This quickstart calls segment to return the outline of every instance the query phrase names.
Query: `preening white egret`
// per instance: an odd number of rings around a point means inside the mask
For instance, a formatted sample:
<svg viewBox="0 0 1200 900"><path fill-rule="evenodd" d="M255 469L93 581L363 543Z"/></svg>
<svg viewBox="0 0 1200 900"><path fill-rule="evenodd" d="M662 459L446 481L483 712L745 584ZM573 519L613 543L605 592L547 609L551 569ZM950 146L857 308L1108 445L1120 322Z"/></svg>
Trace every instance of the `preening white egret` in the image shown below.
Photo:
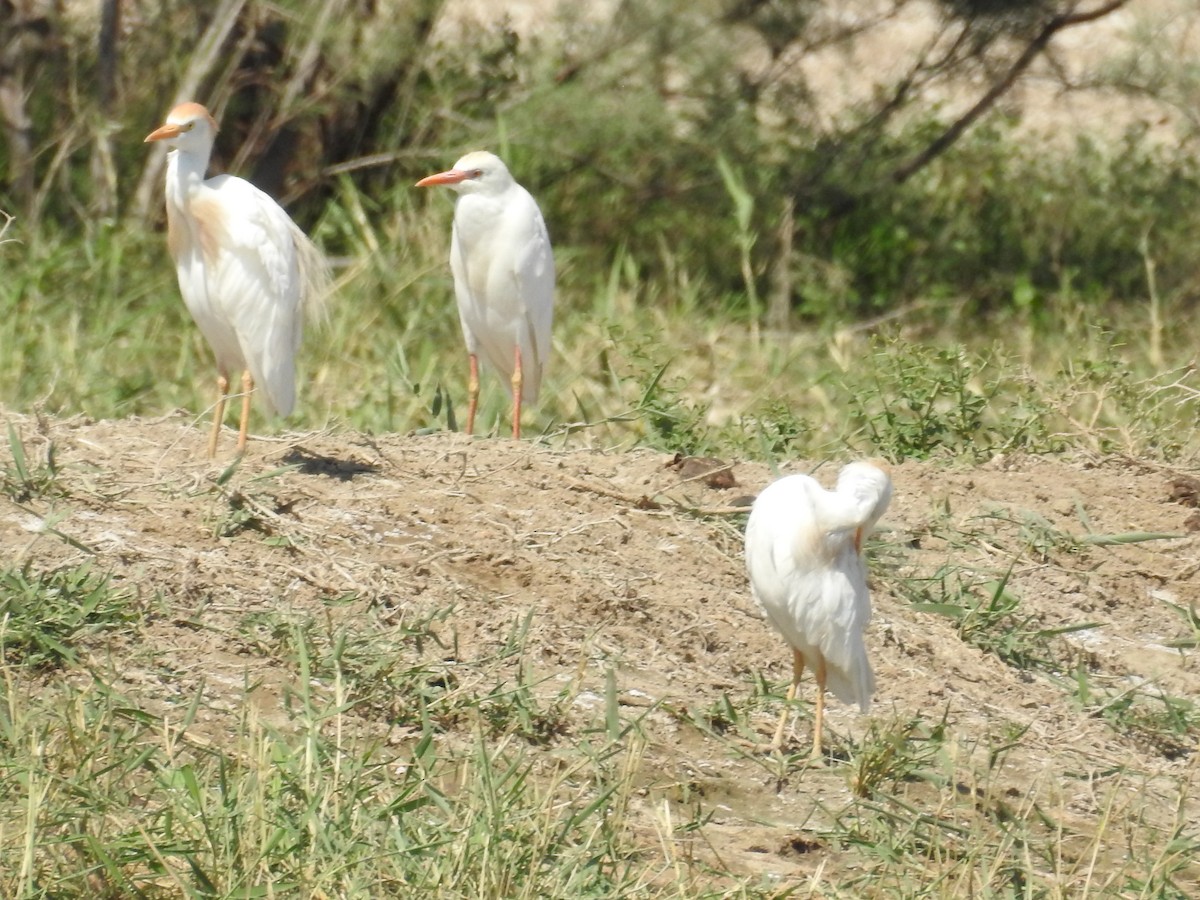
<svg viewBox="0 0 1200 900"><path fill-rule="evenodd" d="M871 614L866 568L862 553L863 540L887 508L893 490L889 474L879 465L856 461L840 470L835 490L829 492L808 475L790 475L773 482L756 498L746 527L745 556L753 597L793 650L793 678L786 698L791 706L806 662L814 671L817 685L812 756L820 757L825 687L845 703L856 702L863 713L867 712L875 683L863 637ZM789 711L785 705L771 747L780 748Z"/></svg>
<svg viewBox="0 0 1200 900"><path fill-rule="evenodd" d="M215 456L231 375L242 373L242 403L237 450L242 452L246 446L251 397L255 384L264 389L264 399L269 411L287 416L295 403L295 357L300 344L304 309L321 300L329 281L325 261L317 248L273 199L244 179L225 174L205 179L218 125L204 106L189 101L172 108L164 124L145 137L146 142L164 141L171 149L166 178L168 244L185 304L214 352L218 371L218 396L208 448L209 457Z"/></svg>
<svg viewBox="0 0 1200 900"><path fill-rule="evenodd" d="M467 433L473 433L479 390L478 361L479 354L501 375L513 399L512 436L519 439L522 402L535 402L550 352L555 277L554 261L548 233L540 210L529 192L514 180L503 162L490 152L476 151L461 157L452 169L421 179L415 186L447 185L458 193L454 213L450 259L460 320L469 357Z"/></svg>

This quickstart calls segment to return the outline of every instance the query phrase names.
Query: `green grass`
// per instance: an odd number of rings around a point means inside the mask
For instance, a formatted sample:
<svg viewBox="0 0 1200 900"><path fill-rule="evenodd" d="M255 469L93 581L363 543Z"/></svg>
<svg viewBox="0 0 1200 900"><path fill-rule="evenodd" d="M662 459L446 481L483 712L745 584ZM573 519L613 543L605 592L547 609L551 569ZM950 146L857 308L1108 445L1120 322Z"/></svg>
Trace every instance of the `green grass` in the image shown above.
<svg viewBox="0 0 1200 900"><path fill-rule="evenodd" d="M1059 452L1073 447L1171 460L1191 458L1198 450L1189 423L1200 399L1183 328L1161 340L1162 368L1154 367L1140 312L1115 305L1084 323L1069 309L1025 320L1001 314L975 328L950 329L936 320L954 307L930 308L903 331L890 324L848 331L817 322L792 334L758 334L738 317L707 313L700 297L676 287L647 284L638 268L618 254L611 271L593 281L567 263L560 276L554 351L543 396L526 425L557 445L638 443L670 450L725 453L761 458L843 456L847 449L893 458L955 457L982 460L1008 452ZM0 379L11 406L98 417L153 416L184 407L203 419L212 402L215 378L209 350L183 308L161 235L100 228L85 248L56 233L26 237L28 251L12 278L0 282L0 341L8 350L0 362ZM317 238L350 245L350 264L341 270L325 327L311 329L301 354L299 412L286 424L304 429L341 425L369 432L441 429L462 421L465 396L465 361L445 258L449 208L417 211L403 198L392 210L346 213L367 202L347 189L317 230ZM485 374L480 421L483 430L504 433L508 402L495 378ZM10 466L4 474L6 491L23 491L22 475ZM280 428L260 420L256 410L254 428ZM41 474L52 473L52 455Z"/></svg>
<svg viewBox="0 0 1200 900"><path fill-rule="evenodd" d="M16 503L25 503L34 499L53 498L59 491L57 480L58 471L55 460L53 442L47 442L43 461L34 461L30 459L24 442L9 422L8 436L9 462L0 465L0 490Z"/></svg>
<svg viewBox="0 0 1200 900"><path fill-rule="evenodd" d="M417 693L415 705L391 710L398 741L382 741L360 715L380 677L380 665L396 648L339 632L326 644L304 623L275 647L294 670L280 725L264 722L250 687L219 742L209 738L213 708L203 689L185 698L170 720L150 713L97 678L88 684L64 681L30 692L25 667L5 664L0 724L0 891L11 897L100 895L111 896L254 897L278 893L305 896L382 896L415 892L436 897L681 896L658 876L669 863L631 840L626 821L643 741L633 723L599 721L573 738L573 753L549 768L526 748L545 743L544 724L560 699L543 708L525 678L478 693L459 690ZM452 740L438 723L447 718L447 706L468 725ZM410 685L430 674L411 668L404 673Z"/></svg>
<svg viewBox="0 0 1200 900"><path fill-rule="evenodd" d="M100 114L89 90L95 38L51 25L59 50L26 49L41 212L0 223L0 398L29 417L0 446L0 515L17 517L30 536L0 563L0 897L510 897L1181 898L1196 893L1196 701L1093 665L1077 633L1106 627L1095 613L1039 606L1019 588L1019 571L1171 534L1095 532L1081 506L1078 527L1063 528L1017 508L962 519L932 499L921 562L888 534L872 543L874 586L951 644L1067 700L1095 732L1141 754L1055 770L1033 720L965 728L952 704L880 712L855 737L829 725L826 765L812 764L802 740L771 757L741 747L777 715L787 687L754 670L689 707L667 699L646 709L621 705L619 664L586 658L547 670L528 652L532 615L498 613L486 655L463 658L451 606L429 609L359 590L329 591L315 613L281 602L236 611L227 632L215 632L208 584L166 584L153 600L123 586L103 552L71 536L70 517L116 500L60 463L40 416L208 416L216 381L209 349L183 307L162 234L131 214L133 186L146 158L137 137L161 118L161 85L181 82L201 29L193 6L165 4L122 55L118 109ZM223 162L247 140L246 176L276 132L268 111L296 138L285 181L304 199L292 209L336 260L337 292L301 350L299 411L287 422L253 421L254 430L345 428L368 433L452 430L464 419L466 364L447 263L451 202L413 193L410 177L447 165L461 142L497 148L547 211L560 275L551 369L525 432L548 447L642 448L780 463L867 455L965 468L1024 454L1114 454L1187 468L1199 458L1200 377L1194 366L1195 231L1200 179L1191 147L1127 136L1052 154L994 116L934 165L897 188L885 175L943 128L938 110L907 107L908 126L877 130L868 105L825 128L808 86L774 72L756 83L739 59L747 28L779 33L775 19L724 31L725 10L636 3L609 27L573 20L560 44L491 27L439 44L422 16L355 15L321 34L310 3L258 8L236 31L257 50L208 71L205 88L224 107ZM182 489L218 553L260 550L290 561L312 541L278 486L302 460L259 473L237 463ZM710 827L723 814L723 765L745 766L766 795L807 798L801 807L753 809L781 842L761 851L802 856L806 875L782 885L764 862L759 877L734 876ZM242 689L215 686L215 673L176 670L153 628L168 620L255 659ZM661 715L677 734L703 737L705 764L664 771L649 724ZM91 147L99 129L113 127L118 217L105 217ZM485 374L478 430L506 435L508 402L495 378ZM1196 608L1170 602L1177 626L1164 643L1184 655L1200 641ZM769 330L762 318L779 278L788 283L792 331ZM320 91L277 76L303 58L311 41ZM393 163L331 174L327 166L378 152ZM714 525L714 544L738 546L738 524ZM793 703L800 732L810 717L811 690ZM303 101L276 111L282 82ZM156 573L160 549L129 564ZM795 233L783 247L781 205Z"/></svg>
<svg viewBox="0 0 1200 900"><path fill-rule="evenodd" d="M0 894L13 897L124 896L381 896L780 897L771 878L731 877L705 835L714 807L703 780L652 770L640 717L619 704L612 674L597 709L580 719L578 679L554 680L522 658L528 619L501 625L499 647L489 658L458 659L450 609L408 615L359 594L327 597L325 616L253 609L224 637L286 672L279 709L267 720L249 683L232 720L197 686L174 699L169 713L126 688L95 648L139 630L144 605L112 584L100 561L53 571L10 567L4 575L0 790ZM543 399L526 426L551 447L643 447L781 462L868 454L973 465L1004 454L1113 451L1171 462L1194 458L1196 402L1186 334L1164 334L1165 370L1153 368L1139 315L1113 306L1105 330L1063 317L1009 322L1007 342L988 329L953 329L935 320L857 329L817 323L808 331L757 334L735 315L708 315L695 294L654 283L619 253L602 279L563 266L552 364ZM836 855L818 889L829 896L1185 897L1198 835L1183 817L1194 788L1180 778L1180 814L1165 823L1159 781L1130 770L1102 789L1098 819L1072 817L1068 789L1036 770L1022 795L997 773L1007 759L1026 767L1039 757L1031 735L1006 722L985 736L963 732L945 710L878 718L860 739L829 729L830 771L811 765L804 747L770 758L737 748L777 715L785 688L758 675L701 709L660 708L682 728L695 729L781 792L817 781L844 799L821 801L804 823L787 823L788 841ZM208 350L183 310L160 237L113 229L99 234L86 254L53 235L38 244L18 284L0 281L0 338L14 349L0 360L12 405L95 416L158 415L183 406L202 418L212 385ZM446 211L380 210L348 194L317 231L355 247L324 329L311 333L302 356L302 406L290 426L380 431L442 429L461 418L463 357L444 259ZM1029 611L1012 571L1163 534L1097 534L1084 515L1069 531L1019 510L998 510L961 522L946 508L929 520L942 568L911 572L906 551L886 537L872 545L878 587L949 624L963 645L1051 683L1116 736L1168 761L1193 754L1197 712L1190 700L1109 682L1068 638L1099 623L1084 615L1051 618ZM257 474L234 464L190 489L205 529L226 546L262 542L281 555L302 552L308 540L276 485L300 461ZM93 556L57 526L81 502L76 473L60 469L52 442L11 428L0 464L5 499L39 515L45 538ZM503 435L508 406L496 381L486 378L481 424ZM341 608L367 601L388 623L347 622ZM1181 650L1194 640L1194 618L1179 608ZM802 733L812 696L795 702ZM203 603L186 618L203 630Z"/></svg>
<svg viewBox="0 0 1200 900"><path fill-rule="evenodd" d="M892 717L877 712L860 740L846 740L833 734L835 748L823 767L814 767L804 745L795 753L746 755L782 794L825 778L817 794L850 799L820 800L803 821L781 823L781 832L798 852L829 860L853 857L853 869L819 882L823 897L958 897L962 896L1188 898L1197 873L1191 854L1200 848L1200 834L1186 812L1197 800L1193 779L1163 779L1120 766L1102 774L1086 767L1068 772L1055 769L1027 726L998 722L983 733L958 729L947 707L939 713ZM1165 697L1157 710L1142 693L1132 714L1130 696L1086 695L1086 676L1080 674L1080 702L1094 703L1094 715L1168 759L1187 758L1186 728L1195 728L1193 704ZM728 739L731 753L743 753L737 739L753 734L747 716L762 715L765 700L779 703L771 688L756 680L745 697L725 696L707 711L690 711L680 719L715 737ZM1096 816L1082 814L1070 805L1080 790L1095 789ZM844 779L846 791L836 790L836 779Z"/></svg>
<svg viewBox="0 0 1200 900"><path fill-rule="evenodd" d="M139 603L125 592L114 587L107 576L96 571L91 564L64 567L49 571L38 571L30 563L22 567L0 571L0 657L8 663L44 669L79 663L78 645L87 638L109 630L131 629L140 615Z"/></svg>
<svg viewBox="0 0 1200 900"><path fill-rule="evenodd" d="M617 740L600 721L576 738L573 754L549 769L531 753L516 721L497 730L486 699L461 701L480 723L466 740L447 741L419 718L406 722L400 742L380 742L353 714L354 687L337 672L316 680L301 651L294 658L298 671L283 727L264 722L248 694L234 727L216 745L201 724L209 712L202 692L184 700L181 719L163 720L98 682L84 688L66 683L31 695L18 669L6 668L0 735L3 748L0 885L6 896L117 896L249 897L269 894L377 896L417 891L436 897L523 896L776 897L770 885L706 890L706 866L631 841L631 802L640 795L642 741L633 730ZM847 776L859 796L824 811L827 824L802 827L791 840L860 858L861 874L824 883L832 896L961 896L971 890L1005 895L1074 896L1098 856L1125 855L1131 787L1122 776L1100 788L1103 813L1096 831L1075 823L1066 805L1069 785L1047 806L1044 776L1033 771L1027 795L989 775L1021 739L997 734L975 751L947 723L917 719L878 724L851 753ZM1179 818L1173 827L1145 822L1136 827L1135 853L1098 871L1100 896L1185 898L1198 836ZM666 837L683 842L704 828L688 790L678 793Z"/></svg>

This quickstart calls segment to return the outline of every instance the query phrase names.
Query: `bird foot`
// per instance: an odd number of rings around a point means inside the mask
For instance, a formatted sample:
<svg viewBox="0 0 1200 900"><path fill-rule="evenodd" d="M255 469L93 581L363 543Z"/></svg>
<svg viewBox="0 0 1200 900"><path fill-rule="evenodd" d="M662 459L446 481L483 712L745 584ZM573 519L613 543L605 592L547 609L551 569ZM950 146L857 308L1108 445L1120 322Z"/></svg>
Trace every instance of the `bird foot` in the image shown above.
<svg viewBox="0 0 1200 900"><path fill-rule="evenodd" d="M773 741L756 741L740 737L732 739L732 743L750 753L774 755L774 754L787 755L784 749L784 741L777 743ZM825 767L827 763L824 754L815 750L809 757L808 765L818 767Z"/></svg>
<svg viewBox="0 0 1200 900"><path fill-rule="evenodd" d="M782 742L754 740L738 737L732 739L732 743L741 748L752 753L759 753L772 754L782 752Z"/></svg>

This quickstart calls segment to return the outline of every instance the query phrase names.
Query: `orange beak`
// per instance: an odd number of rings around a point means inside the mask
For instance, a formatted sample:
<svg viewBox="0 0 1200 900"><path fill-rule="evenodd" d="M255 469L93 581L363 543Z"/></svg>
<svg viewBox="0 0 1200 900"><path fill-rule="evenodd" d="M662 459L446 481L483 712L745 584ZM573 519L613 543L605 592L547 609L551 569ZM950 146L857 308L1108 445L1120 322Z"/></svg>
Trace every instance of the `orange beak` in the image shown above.
<svg viewBox="0 0 1200 900"><path fill-rule="evenodd" d="M144 140L144 142L152 142L177 137L181 132L181 127L176 124L168 123L161 126L149 134Z"/></svg>
<svg viewBox="0 0 1200 900"><path fill-rule="evenodd" d="M469 173L457 170L450 170L428 176L417 182L415 186L419 187L439 185L448 185L460 183L467 178Z"/></svg>
<svg viewBox="0 0 1200 900"><path fill-rule="evenodd" d="M855 530L854 541L855 547L857 552L861 553L862 551L863 530L861 527Z"/></svg>

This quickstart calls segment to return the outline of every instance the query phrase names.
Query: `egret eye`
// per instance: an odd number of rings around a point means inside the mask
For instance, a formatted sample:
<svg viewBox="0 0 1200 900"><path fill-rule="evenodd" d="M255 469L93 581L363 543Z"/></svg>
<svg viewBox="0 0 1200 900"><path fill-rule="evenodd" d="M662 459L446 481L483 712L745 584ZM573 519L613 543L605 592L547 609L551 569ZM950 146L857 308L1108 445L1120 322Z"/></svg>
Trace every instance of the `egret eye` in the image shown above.
<svg viewBox="0 0 1200 900"><path fill-rule="evenodd" d="M469 177L472 179L477 179L482 177L485 172L481 169L476 169L471 172Z"/></svg>
<svg viewBox="0 0 1200 900"><path fill-rule="evenodd" d="M189 122L180 126L180 132L186 132L191 131L195 125L195 121Z"/></svg>

